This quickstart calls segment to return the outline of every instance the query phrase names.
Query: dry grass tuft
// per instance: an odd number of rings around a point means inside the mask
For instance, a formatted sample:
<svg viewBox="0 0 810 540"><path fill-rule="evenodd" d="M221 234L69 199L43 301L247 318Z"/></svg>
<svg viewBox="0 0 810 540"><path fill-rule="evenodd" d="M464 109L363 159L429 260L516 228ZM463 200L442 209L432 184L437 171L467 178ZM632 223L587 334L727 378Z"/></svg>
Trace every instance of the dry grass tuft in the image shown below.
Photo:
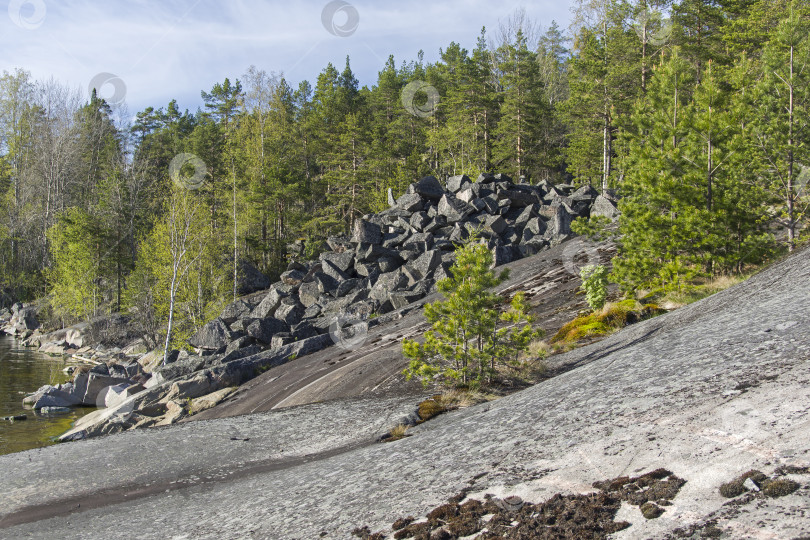
<svg viewBox="0 0 810 540"><path fill-rule="evenodd" d="M399 440L407 436L406 433L408 429L408 425L400 424L391 429L389 436L385 439L387 443L388 442Z"/></svg>

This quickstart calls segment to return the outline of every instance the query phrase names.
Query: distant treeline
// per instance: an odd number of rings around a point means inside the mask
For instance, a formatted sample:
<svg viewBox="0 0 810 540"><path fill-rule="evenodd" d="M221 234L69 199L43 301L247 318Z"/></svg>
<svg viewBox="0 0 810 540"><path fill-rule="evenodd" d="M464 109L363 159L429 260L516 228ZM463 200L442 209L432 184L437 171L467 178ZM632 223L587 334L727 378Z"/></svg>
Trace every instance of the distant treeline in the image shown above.
<svg viewBox="0 0 810 540"><path fill-rule="evenodd" d="M65 321L135 307L142 323L153 333L175 313L178 340L205 322L233 295L237 260L247 260L272 277L285 267L284 246L294 240L346 233L355 218L387 207L386 188L400 194L419 177L500 172L533 183L544 180L618 190L622 197L622 248L615 275L627 288L673 286L696 273L738 272L795 243L803 215L810 99L810 10L805 3L786 0L686 0L678 1L578 0L570 33L553 24L542 31L520 11L490 34L483 29L472 52L450 42L437 62L387 60L372 88L360 87L347 58L342 71L329 63L312 84L291 87L283 77L251 67L238 79L227 79L202 94L206 107L190 114L175 103L139 112L131 126L115 121L117 109L94 94L89 100L56 81L34 82L25 70L5 73L0 81L0 283L7 297L24 300L49 294L55 317Z"/></svg>

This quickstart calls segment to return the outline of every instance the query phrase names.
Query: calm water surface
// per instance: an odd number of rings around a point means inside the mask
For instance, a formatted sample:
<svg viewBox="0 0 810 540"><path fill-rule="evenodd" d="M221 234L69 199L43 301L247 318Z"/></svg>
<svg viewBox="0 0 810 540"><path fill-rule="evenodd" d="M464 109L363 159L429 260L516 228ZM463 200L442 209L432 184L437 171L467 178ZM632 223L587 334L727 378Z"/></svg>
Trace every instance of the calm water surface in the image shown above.
<svg viewBox="0 0 810 540"><path fill-rule="evenodd" d="M46 415L39 414L22 406L22 399L43 385L64 383L71 378L61 370L72 363L63 358L50 356L20 346L17 340L4 334L0 338L0 417L13 416L24 414L29 418L24 421L9 422L0 420L0 455L46 446L54 443L56 438L70 428L74 421L96 409L82 407L73 409L70 414Z"/></svg>

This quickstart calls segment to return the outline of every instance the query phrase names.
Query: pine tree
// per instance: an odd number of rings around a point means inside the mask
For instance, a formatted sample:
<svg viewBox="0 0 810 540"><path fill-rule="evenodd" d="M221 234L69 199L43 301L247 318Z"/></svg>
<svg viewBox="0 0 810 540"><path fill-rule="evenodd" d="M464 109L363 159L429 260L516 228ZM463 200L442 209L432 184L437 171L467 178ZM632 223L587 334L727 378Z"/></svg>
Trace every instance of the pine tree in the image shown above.
<svg viewBox="0 0 810 540"><path fill-rule="evenodd" d="M639 100L632 116L636 133L627 136L627 147L631 149L628 159L628 173L622 187L620 227L622 232L620 254L614 261L614 276L624 289L629 290L645 287L679 288L684 280L693 275L691 266L705 247L706 226L710 221L706 209L705 188L685 176L692 167L683 155L684 140L688 137L692 120L689 105L693 81L689 64L681 58L676 48L671 58L655 69L644 100Z"/></svg>
<svg viewBox="0 0 810 540"><path fill-rule="evenodd" d="M810 28L810 8L792 1L787 17L781 22L764 48L762 58L762 76L754 90L754 114L750 127L756 166L768 189L777 194L781 200L781 224L786 232L788 249L792 251L795 246L797 227L802 214L800 206L800 191L797 181L803 164L810 163L810 150L805 142L810 136Z"/></svg>
<svg viewBox="0 0 810 540"><path fill-rule="evenodd" d="M522 293L515 295L507 312L499 313L498 306L503 300L490 290L508 277L508 271L504 270L498 275L491 269L493 257L488 247L473 238L456 251L456 261L451 269L452 277L439 281L438 288L445 296L447 300L425 305L425 315L432 328L425 333L425 344L420 344L411 340L403 340L403 352L411 361L405 372L407 378L417 377L426 385L438 375L446 385L458 384L478 386L492 379L497 365L513 360L520 351L526 350L530 341L540 335L531 328L532 318L527 314L528 308ZM504 327L498 328L500 322L507 323Z"/></svg>

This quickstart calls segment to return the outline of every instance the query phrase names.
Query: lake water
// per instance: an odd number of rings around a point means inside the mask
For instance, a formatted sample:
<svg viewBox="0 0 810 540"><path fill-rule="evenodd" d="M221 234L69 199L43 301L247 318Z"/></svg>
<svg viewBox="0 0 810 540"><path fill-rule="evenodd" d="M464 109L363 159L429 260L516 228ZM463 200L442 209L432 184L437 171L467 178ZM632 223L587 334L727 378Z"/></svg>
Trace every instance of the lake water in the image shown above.
<svg viewBox="0 0 810 540"><path fill-rule="evenodd" d="M73 408L69 414L43 415L22 407L22 398L46 384L59 384L67 381L71 377L62 371L70 362L63 358L50 356L20 346L17 340L4 334L0 338L0 418L8 416L27 415L28 420L11 422L0 420L0 455L46 446L55 443L55 438L69 429L75 420L96 409L88 407Z"/></svg>

